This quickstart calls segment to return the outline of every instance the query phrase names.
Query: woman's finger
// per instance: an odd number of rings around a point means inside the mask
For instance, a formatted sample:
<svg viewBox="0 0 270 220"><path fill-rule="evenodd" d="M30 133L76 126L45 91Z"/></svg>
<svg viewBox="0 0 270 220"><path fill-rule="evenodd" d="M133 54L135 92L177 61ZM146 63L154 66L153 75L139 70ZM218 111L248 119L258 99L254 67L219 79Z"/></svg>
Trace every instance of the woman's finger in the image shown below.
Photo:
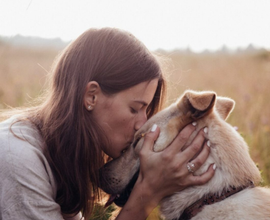
<svg viewBox="0 0 270 220"><path fill-rule="evenodd" d="M169 151L174 154L179 152L186 144L189 139L189 138L194 131L195 131L196 127L195 128L196 124L194 123L192 123L183 128L180 132L176 137L175 140L163 151Z"/></svg>
<svg viewBox="0 0 270 220"><path fill-rule="evenodd" d="M193 159L188 163L187 167L190 167L190 172L194 172L200 168L204 163L207 159L209 155L210 151L210 141L208 141L204 143L202 150L198 155L198 156Z"/></svg>
<svg viewBox="0 0 270 220"><path fill-rule="evenodd" d="M197 176L189 175L189 179L193 186L194 185L202 185L206 183L214 176L216 168L216 166L217 165L213 164L211 165L210 165L207 171L201 175Z"/></svg>
<svg viewBox="0 0 270 220"><path fill-rule="evenodd" d="M188 162L196 156L202 149L202 147L205 141L205 137L204 136L207 131L207 129L205 128L203 129L200 130L200 131L189 146L182 152L182 156L187 159L185 160Z"/></svg>
<svg viewBox="0 0 270 220"><path fill-rule="evenodd" d="M144 140L143 146L141 150L142 151L146 151L151 150L152 152L154 144L154 143L157 139L160 131L159 127L155 124L154 124L150 132L145 135Z"/></svg>

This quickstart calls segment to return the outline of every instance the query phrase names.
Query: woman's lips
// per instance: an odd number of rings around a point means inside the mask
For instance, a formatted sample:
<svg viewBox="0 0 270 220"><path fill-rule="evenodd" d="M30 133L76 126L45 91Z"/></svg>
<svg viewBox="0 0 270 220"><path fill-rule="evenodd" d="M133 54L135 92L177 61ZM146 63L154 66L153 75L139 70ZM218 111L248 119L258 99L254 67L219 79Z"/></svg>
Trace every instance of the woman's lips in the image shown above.
<svg viewBox="0 0 270 220"><path fill-rule="evenodd" d="M128 148L129 146L130 148L130 145L134 142L128 142L126 146L121 152L121 154L125 153Z"/></svg>

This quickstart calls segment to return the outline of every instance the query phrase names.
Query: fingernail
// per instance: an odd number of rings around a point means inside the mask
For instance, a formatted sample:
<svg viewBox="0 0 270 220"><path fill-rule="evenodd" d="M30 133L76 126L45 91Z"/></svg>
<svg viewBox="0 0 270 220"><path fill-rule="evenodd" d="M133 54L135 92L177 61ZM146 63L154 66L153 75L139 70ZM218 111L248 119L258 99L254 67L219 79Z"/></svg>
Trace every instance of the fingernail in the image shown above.
<svg viewBox="0 0 270 220"><path fill-rule="evenodd" d="M207 146L210 147L211 145L210 141L208 139L207 144Z"/></svg>
<svg viewBox="0 0 270 220"><path fill-rule="evenodd" d="M151 132L154 132L156 130L157 126L158 125L154 124L151 129Z"/></svg>
<svg viewBox="0 0 270 220"><path fill-rule="evenodd" d="M204 133L207 133L208 132L208 128L206 127L203 129Z"/></svg>
<svg viewBox="0 0 270 220"><path fill-rule="evenodd" d="M192 125L195 126L197 125L197 122L193 122Z"/></svg>
<svg viewBox="0 0 270 220"><path fill-rule="evenodd" d="M216 164L214 164L213 167L214 170L216 170Z"/></svg>

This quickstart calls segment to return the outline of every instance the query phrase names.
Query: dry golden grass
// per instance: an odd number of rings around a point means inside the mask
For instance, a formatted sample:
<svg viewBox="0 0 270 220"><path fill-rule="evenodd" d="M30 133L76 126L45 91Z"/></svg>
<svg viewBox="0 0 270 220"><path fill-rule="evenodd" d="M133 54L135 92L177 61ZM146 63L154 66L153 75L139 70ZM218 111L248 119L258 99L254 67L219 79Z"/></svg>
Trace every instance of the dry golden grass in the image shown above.
<svg viewBox="0 0 270 220"><path fill-rule="evenodd" d="M30 48L16 47L5 44L0 44L0 80L0 109L9 106L16 107L25 105L34 98L38 97L44 88L44 84L46 80L46 74L50 69L54 59L58 52L57 50L53 49L36 49Z"/></svg>
<svg viewBox="0 0 270 220"><path fill-rule="evenodd" d="M227 54L216 53L214 54L200 54L182 53L176 52L167 54L171 59L174 66L170 69L168 77L168 91L169 103L173 101L186 89L201 90L210 90L215 91L218 95L230 97L236 101L236 106L228 121L231 124L238 127L239 131L248 143L250 147L250 151L253 159L258 165L262 173L264 180L264 185L270 185L270 102L270 53L265 51L254 51L249 53Z"/></svg>
<svg viewBox="0 0 270 220"><path fill-rule="evenodd" d="M171 59L167 70L168 74L168 104L175 100L185 89L202 90L210 90L215 91L218 95L230 97L236 101L235 109L228 120L233 126L237 126L240 132L248 143L250 147L250 152L253 159L257 164L262 173L264 181L263 185L270 185L270 75L270 53L266 51L255 51L247 53L234 53L236 54L222 53L196 54L188 52L182 52L177 51L168 53L161 53ZM49 71L55 57L59 51L52 49L32 49L19 47L15 47L0 43L0 108L7 108L7 105L14 107L28 105L27 103L40 95L45 84L47 71ZM156 211L147 219L158 219Z"/></svg>

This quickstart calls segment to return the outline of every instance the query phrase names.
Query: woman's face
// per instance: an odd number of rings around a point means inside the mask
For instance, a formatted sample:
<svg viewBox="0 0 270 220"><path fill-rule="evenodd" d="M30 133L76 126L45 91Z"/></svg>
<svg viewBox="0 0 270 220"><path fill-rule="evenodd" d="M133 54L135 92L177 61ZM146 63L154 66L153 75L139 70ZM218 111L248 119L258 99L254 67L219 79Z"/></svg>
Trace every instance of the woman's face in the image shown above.
<svg viewBox="0 0 270 220"><path fill-rule="evenodd" d="M113 158L116 158L120 156L122 151L126 149L130 145L133 140L133 137L136 131L145 123L147 119L146 110L153 98L156 90L157 89L158 79L153 80L148 82L144 82L125 90L111 96L107 96L102 93L98 95L96 104L92 112L95 118L105 133L109 141L109 146L104 146L102 150L108 155Z"/></svg>

